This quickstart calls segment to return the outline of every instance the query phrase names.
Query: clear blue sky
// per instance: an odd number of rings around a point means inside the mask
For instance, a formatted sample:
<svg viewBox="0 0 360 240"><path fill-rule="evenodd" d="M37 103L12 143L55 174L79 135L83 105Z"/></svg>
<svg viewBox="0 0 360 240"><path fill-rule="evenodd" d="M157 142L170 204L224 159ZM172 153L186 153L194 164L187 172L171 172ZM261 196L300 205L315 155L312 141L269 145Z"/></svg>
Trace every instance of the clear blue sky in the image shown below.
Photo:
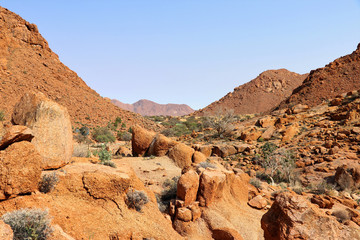
<svg viewBox="0 0 360 240"><path fill-rule="evenodd" d="M162 103L185 103L196 109L201 108L222 97L236 87L251 80L263 71L270 69L286 68L294 72L305 73L325 65L338 57L351 53L360 41L360 0L261 0L119 0L107 1L79 0L75 1L3 0L0 5L13 11L30 22L37 24L41 33L48 41L52 50L58 54L61 61L77 73L91 87L104 97L115 98L123 102L132 103L140 99L147 99Z"/></svg>

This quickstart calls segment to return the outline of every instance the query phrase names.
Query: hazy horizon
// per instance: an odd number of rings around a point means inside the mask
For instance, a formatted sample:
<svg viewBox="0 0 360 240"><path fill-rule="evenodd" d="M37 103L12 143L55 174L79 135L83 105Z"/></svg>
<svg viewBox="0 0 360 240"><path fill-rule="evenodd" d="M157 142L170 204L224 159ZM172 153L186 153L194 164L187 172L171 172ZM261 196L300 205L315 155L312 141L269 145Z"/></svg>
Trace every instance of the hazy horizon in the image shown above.
<svg viewBox="0 0 360 240"><path fill-rule="evenodd" d="M132 104L143 98L161 104L171 103L188 105L194 109L202 108L226 95L236 87L253 79L263 71L283 68L302 74L307 73L355 50L360 40L360 31L357 31L360 20L360 1L312 1L308 0L296 1L224 1L204 0L192 1L188 0L167 2L158 0L110 1L103 2L89 1L85 3L69 1L53 2L36 0L32 1L4 0L0 5L18 14L26 20L37 25L40 32L49 43L51 49L58 55L63 63L73 70L92 88L102 96Z"/></svg>

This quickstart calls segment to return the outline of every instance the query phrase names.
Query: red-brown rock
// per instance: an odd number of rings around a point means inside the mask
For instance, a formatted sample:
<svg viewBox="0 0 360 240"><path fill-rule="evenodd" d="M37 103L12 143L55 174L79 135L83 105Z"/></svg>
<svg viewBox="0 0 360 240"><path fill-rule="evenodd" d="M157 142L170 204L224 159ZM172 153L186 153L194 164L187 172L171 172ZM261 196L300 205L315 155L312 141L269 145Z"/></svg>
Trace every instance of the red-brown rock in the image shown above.
<svg viewBox="0 0 360 240"><path fill-rule="evenodd" d="M267 206L267 202L265 198L264 199L261 195L257 195L257 196L251 199L248 203L251 207L258 209L262 209L266 207Z"/></svg>
<svg viewBox="0 0 360 240"><path fill-rule="evenodd" d="M336 169L335 178L335 182L343 189L347 189L352 190L360 188L360 166L356 166L350 167L343 165Z"/></svg>
<svg viewBox="0 0 360 240"><path fill-rule="evenodd" d="M212 154L216 154L219 157L225 158L225 157L236 154L237 152L237 151L234 146L230 145L215 145L212 150Z"/></svg>
<svg viewBox="0 0 360 240"><path fill-rule="evenodd" d="M132 128L132 148L133 156L144 156L146 153L155 136L155 133L144 129L137 125Z"/></svg>
<svg viewBox="0 0 360 240"><path fill-rule="evenodd" d="M168 138L161 134L157 134L159 135L156 135L151 144L148 151L148 155L159 156L164 156L167 154L169 150L177 144L178 143Z"/></svg>
<svg viewBox="0 0 360 240"><path fill-rule="evenodd" d="M38 184L40 180L41 174L41 170L42 158L37 151L32 143L25 141L11 144L6 150L0 152L0 201L9 198L14 197L20 194L26 194L34 192L38 189Z"/></svg>
<svg viewBox="0 0 360 240"><path fill-rule="evenodd" d="M16 142L27 141L31 142L34 136L32 132L29 128L25 126L15 125L16 126L11 126L6 129L6 132L0 142L0 150L2 150L6 148L10 145Z"/></svg>
<svg viewBox="0 0 360 240"><path fill-rule="evenodd" d="M29 127L32 131L35 137L32 142L37 150L43 158L43 168L46 169L58 168L65 165L70 161L73 151L73 138L70 117L66 108L56 103L45 97L45 95L41 93L26 93L15 106L12 118L12 122L17 125L23 125Z"/></svg>
<svg viewBox="0 0 360 240"><path fill-rule="evenodd" d="M207 158L203 153L196 151L195 151L192 158L193 163L197 164L203 162L204 162L208 159Z"/></svg>
<svg viewBox="0 0 360 240"><path fill-rule="evenodd" d="M201 206L210 206L216 197L219 197L219 195L222 191L225 183L226 178L225 174L218 170L206 169L201 175L200 179L199 192L198 198Z"/></svg>
<svg viewBox="0 0 360 240"><path fill-rule="evenodd" d="M199 177L197 173L193 170L190 170L180 176L177 186L177 197L182 200L184 201L185 206L187 206L196 201L197 194L199 185Z"/></svg>
<svg viewBox="0 0 360 240"><path fill-rule="evenodd" d="M181 168L183 168L187 166L190 166L192 162L192 157L195 150L192 148L182 143L179 143L169 150L168 156Z"/></svg>

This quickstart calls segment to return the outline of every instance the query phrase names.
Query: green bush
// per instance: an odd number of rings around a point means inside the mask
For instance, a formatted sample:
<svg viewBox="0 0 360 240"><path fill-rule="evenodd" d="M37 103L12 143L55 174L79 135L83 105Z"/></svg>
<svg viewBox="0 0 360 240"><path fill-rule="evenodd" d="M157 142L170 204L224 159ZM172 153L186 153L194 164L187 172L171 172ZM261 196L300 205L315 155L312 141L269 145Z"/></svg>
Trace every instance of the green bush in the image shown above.
<svg viewBox="0 0 360 240"><path fill-rule="evenodd" d="M100 164L107 166L109 166L115 168L116 168L116 164L115 163L111 161L112 156L110 152L107 150L106 149L105 145L103 145L101 150L98 152L97 153L98 156L100 161Z"/></svg>
<svg viewBox="0 0 360 240"><path fill-rule="evenodd" d="M137 210L136 211L140 212L143 206L149 202L149 200L145 192L136 190L135 191L131 190L129 190L127 194L127 197L126 202L129 208L133 208Z"/></svg>
<svg viewBox="0 0 360 240"><path fill-rule="evenodd" d="M57 172L53 172L53 173L44 174L40 182L39 183L39 188L40 192L47 193L53 190L58 182L59 182L59 179L56 173Z"/></svg>
<svg viewBox="0 0 360 240"><path fill-rule="evenodd" d="M23 209L7 213L2 216L2 220L12 228L14 235L13 240L44 240L48 239L53 231L50 225L51 220L48 215L48 211L44 211L39 209Z"/></svg>
<svg viewBox="0 0 360 240"><path fill-rule="evenodd" d="M94 129L92 133L92 136L95 141L104 143L109 142L115 142L116 138L115 137L110 130L106 127L98 127Z"/></svg>
<svg viewBox="0 0 360 240"><path fill-rule="evenodd" d="M257 178L253 178L251 179L250 180L250 184L259 189L262 189L261 181Z"/></svg>
<svg viewBox="0 0 360 240"><path fill-rule="evenodd" d="M130 141L132 138L132 134L126 131L119 131L117 134L117 139L123 141Z"/></svg>

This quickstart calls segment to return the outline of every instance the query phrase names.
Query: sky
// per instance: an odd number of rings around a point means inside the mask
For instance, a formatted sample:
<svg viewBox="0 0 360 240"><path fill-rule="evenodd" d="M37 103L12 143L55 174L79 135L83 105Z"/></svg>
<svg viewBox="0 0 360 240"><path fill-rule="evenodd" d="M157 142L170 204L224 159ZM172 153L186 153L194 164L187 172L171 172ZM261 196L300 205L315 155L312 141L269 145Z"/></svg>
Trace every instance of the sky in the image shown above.
<svg viewBox="0 0 360 240"><path fill-rule="evenodd" d="M133 103L141 99L147 99L163 104L170 103L187 104L195 109L202 108L219 99L238 86L251 80L265 70L284 68L297 73L307 73L355 50L360 40L360 0L242 0L111 0L99 1L91 0L63 1L27 0L1 0L0 5L18 14L28 21L37 25L41 34L49 43L51 49L58 54L61 61L80 76L87 84L101 95L127 103Z"/></svg>

